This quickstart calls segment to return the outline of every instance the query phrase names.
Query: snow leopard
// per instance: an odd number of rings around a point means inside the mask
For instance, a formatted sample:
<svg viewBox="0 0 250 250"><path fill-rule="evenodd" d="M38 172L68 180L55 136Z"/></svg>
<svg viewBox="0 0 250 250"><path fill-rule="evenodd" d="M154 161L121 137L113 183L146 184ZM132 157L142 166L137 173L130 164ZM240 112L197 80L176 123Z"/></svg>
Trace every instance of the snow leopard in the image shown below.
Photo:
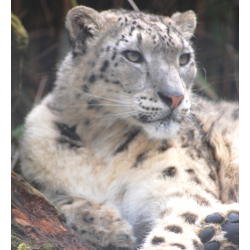
<svg viewBox="0 0 250 250"><path fill-rule="evenodd" d="M192 40L197 22L195 13L191 10L182 13L178 12L169 17L150 14L139 11L113 10L99 12L89 7L77 6L68 12L66 22L70 43L70 50L58 70L54 88L42 101L33 108L26 118L24 132L21 145L21 167L24 178L39 189L57 207L64 217L66 222L81 238L90 242L98 249L186 250L235 250L239 248L239 216L238 193L239 188L238 103L231 101L214 101L191 92L197 70Z"/></svg>

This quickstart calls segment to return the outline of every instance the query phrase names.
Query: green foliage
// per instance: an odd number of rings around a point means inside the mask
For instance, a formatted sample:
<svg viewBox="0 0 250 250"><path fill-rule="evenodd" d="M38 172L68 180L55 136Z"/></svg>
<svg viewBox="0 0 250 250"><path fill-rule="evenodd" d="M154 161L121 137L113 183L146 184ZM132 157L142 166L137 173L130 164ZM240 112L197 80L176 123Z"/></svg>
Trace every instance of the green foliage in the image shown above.
<svg viewBox="0 0 250 250"><path fill-rule="evenodd" d="M43 250L50 250L55 246L51 243L50 243L43 245Z"/></svg>
<svg viewBox="0 0 250 250"><path fill-rule="evenodd" d="M26 49L29 41L29 37L27 31L26 31L18 17L12 13L11 14L11 33L12 33L11 37L12 53L17 53L22 51Z"/></svg>
<svg viewBox="0 0 250 250"><path fill-rule="evenodd" d="M21 243L18 247L17 250L30 250L30 247L27 247L25 243Z"/></svg>
<svg viewBox="0 0 250 250"><path fill-rule="evenodd" d="M11 136L16 139L19 140L23 133L24 129L24 125L22 124L18 125L11 133Z"/></svg>

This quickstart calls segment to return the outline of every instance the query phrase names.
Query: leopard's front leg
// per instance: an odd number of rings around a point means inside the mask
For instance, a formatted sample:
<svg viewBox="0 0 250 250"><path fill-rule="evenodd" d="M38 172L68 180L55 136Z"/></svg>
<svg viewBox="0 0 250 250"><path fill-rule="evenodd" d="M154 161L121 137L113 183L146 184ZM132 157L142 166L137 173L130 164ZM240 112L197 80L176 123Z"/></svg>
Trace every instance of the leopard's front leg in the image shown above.
<svg viewBox="0 0 250 250"><path fill-rule="evenodd" d="M76 198L68 196L54 203L60 211L66 220L66 224L73 228L76 232L81 238L90 242L99 249L106 249L110 250L114 249L121 250L130 250L134 249L135 245L135 239L132 233L132 228L126 221L122 219L119 213L112 205L105 203L99 203L94 201L90 201L83 198Z"/></svg>
<svg viewBox="0 0 250 250"><path fill-rule="evenodd" d="M168 202L168 206L166 210L162 212L162 217L157 220L152 230L146 238L144 243L141 248L141 250L177 250L181 249L192 250L237 250L239 245L239 220L238 205L236 204L227 205L219 204L213 207L199 206L189 198L184 198L174 197Z"/></svg>
<svg viewBox="0 0 250 250"><path fill-rule="evenodd" d="M198 206L196 201L188 196L183 196L180 192L172 195L172 197L168 197L165 206L165 210L163 204L161 204L162 209L159 214L159 218L155 222L155 224L153 228L146 238L145 241L140 250L165 250L163 249L172 250L182 249L195 250L203 250L203 245L199 237L196 233L195 228L195 223L197 222L199 215L204 207Z"/></svg>

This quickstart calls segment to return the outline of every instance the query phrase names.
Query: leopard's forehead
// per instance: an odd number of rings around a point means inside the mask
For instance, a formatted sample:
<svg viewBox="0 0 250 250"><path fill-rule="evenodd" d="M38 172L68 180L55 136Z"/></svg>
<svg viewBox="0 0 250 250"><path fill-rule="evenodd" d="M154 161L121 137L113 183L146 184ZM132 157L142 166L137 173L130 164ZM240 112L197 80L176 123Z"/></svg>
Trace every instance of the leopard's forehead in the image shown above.
<svg viewBox="0 0 250 250"><path fill-rule="evenodd" d="M189 47L189 41L185 40L182 34L175 25L171 18L167 17L149 14L141 12L121 10L111 10L100 13L106 18L112 21L113 25L115 22L115 27L113 26L112 28L116 28L117 32L121 33L120 41L125 41L126 43L126 38L123 36L132 37L136 34L136 42L141 43L145 43L145 39L143 42L143 35L150 44L151 47L162 50L168 49L173 52L174 49ZM116 44L119 45L119 39Z"/></svg>
<svg viewBox="0 0 250 250"><path fill-rule="evenodd" d="M104 15L106 18L110 19L117 20L121 23L121 27L123 24L124 26L133 24L136 25L138 21L147 25L162 28L166 25L172 25L170 18L162 16L133 11L112 9L112 10L105 11L100 14Z"/></svg>

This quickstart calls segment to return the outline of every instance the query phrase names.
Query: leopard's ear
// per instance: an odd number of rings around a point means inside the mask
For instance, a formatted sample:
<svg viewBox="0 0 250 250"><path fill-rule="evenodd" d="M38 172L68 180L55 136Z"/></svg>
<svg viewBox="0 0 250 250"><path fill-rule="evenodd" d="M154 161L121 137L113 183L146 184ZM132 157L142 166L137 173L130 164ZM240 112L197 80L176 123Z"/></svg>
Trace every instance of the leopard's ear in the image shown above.
<svg viewBox="0 0 250 250"><path fill-rule="evenodd" d="M186 39L190 39L191 38L193 34L197 24L196 17L195 13L191 10L181 13L179 12L174 13L171 17L171 19L174 23L179 29Z"/></svg>
<svg viewBox="0 0 250 250"><path fill-rule="evenodd" d="M66 28L68 29L69 33L70 41L72 48L75 53L85 53L86 49L86 40L92 38L96 35L97 35L99 30L101 29L105 22L105 19L101 16L99 12L95 11L94 9L83 6L77 6L69 11L66 18Z"/></svg>

